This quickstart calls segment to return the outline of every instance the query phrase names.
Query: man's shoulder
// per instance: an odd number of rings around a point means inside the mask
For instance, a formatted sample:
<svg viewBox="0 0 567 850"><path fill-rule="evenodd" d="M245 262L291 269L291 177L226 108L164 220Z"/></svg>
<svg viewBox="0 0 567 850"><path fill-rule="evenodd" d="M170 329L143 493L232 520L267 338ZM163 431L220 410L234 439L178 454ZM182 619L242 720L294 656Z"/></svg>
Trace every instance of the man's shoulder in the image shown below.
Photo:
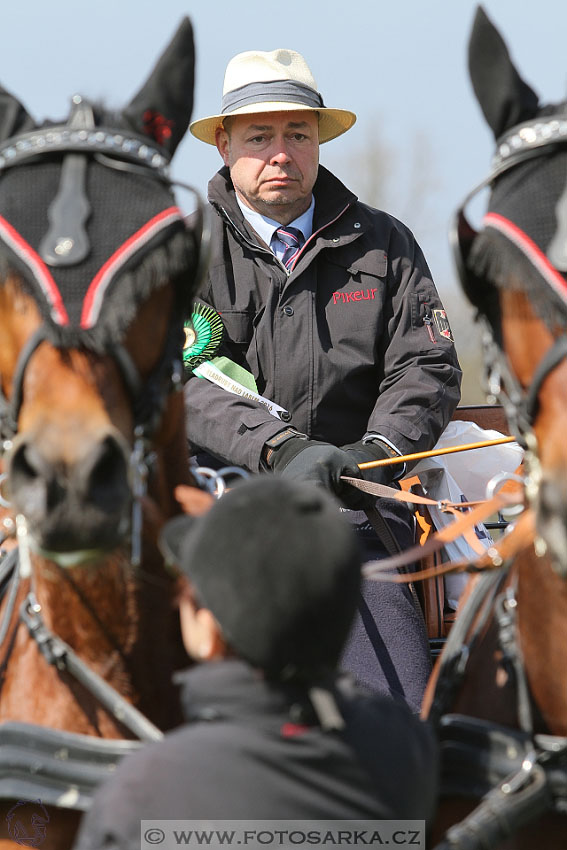
<svg viewBox="0 0 567 850"><path fill-rule="evenodd" d="M358 200L355 206L355 210L362 216L375 228L385 231L398 233L402 236L413 240L414 236L409 226L392 214L382 209L377 208Z"/></svg>

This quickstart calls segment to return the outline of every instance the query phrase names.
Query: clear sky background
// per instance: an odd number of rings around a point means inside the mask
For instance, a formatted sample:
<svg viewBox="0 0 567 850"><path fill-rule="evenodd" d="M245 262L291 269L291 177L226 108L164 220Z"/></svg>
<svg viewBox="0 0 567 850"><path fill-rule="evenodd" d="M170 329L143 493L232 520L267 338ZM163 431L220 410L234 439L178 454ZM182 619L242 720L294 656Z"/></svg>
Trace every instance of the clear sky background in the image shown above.
<svg viewBox="0 0 567 850"><path fill-rule="evenodd" d="M232 56L244 50L290 47L305 55L327 105L352 109L359 119L349 133L321 147L321 161L345 179L340 165L353 162L372 136L388 148L391 176L389 211L403 218L421 242L443 297L452 301L458 291L447 242L447 229L453 212L466 193L486 175L494 146L468 80L466 49L476 4L473 0L325 0L288 0L284 3L215 0L32 0L17 4L2 0L2 43L0 51L0 82L18 96L37 120L62 118L67 115L69 98L74 92L105 101L113 108L126 104L144 81L184 15L191 17L195 31L197 55L194 118L219 112L225 66ZM484 7L500 30L523 77L548 103L567 97L567 61L565 51L567 0L485 0ZM207 181L221 164L216 150L188 134L175 155L173 173L205 193ZM426 205L413 188L417 168L422 170L427 191ZM351 185L364 201L364 185Z"/></svg>

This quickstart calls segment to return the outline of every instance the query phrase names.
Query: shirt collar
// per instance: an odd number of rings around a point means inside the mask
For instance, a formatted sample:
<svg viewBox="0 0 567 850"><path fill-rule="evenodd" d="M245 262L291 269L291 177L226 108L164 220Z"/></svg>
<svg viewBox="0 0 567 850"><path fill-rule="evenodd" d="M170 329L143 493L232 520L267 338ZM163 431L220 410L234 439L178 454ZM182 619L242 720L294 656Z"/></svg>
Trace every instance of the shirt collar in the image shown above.
<svg viewBox="0 0 567 850"><path fill-rule="evenodd" d="M240 200L239 195L235 193L237 201L243 215L248 222L265 243L269 246L275 231L283 225L263 215L247 206ZM293 221L288 224L300 230L306 241L312 235L313 225L313 218L315 203L314 197L312 195L311 204L307 211Z"/></svg>

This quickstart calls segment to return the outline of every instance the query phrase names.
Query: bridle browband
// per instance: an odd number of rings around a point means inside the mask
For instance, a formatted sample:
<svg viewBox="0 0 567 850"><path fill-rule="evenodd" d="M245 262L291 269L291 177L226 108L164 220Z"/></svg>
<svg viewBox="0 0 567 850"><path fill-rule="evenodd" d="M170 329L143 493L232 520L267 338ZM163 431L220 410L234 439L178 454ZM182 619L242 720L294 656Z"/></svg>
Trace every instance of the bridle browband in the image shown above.
<svg viewBox="0 0 567 850"><path fill-rule="evenodd" d="M85 154L104 153L117 158L124 162L130 162L152 170L165 179L169 181L169 156L165 150L156 145L152 145L148 137L131 131L121 131L101 126L79 129L71 129L68 123L35 130L17 136L0 146L0 174L9 168L36 157L50 154L69 153L76 152Z"/></svg>

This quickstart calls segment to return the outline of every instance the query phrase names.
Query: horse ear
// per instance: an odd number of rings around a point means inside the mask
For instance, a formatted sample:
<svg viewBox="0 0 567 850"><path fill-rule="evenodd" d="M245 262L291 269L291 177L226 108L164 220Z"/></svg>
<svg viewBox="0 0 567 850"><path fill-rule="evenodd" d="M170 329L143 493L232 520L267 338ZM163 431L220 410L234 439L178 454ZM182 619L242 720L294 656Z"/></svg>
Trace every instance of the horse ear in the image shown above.
<svg viewBox="0 0 567 850"><path fill-rule="evenodd" d="M538 108L538 97L529 85L522 80L511 60L507 47L501 36L486 14L481 5L477 9L469 43L469 71L475 94L486 119L496 138L509 128L534 117Z"/></svg>
<svg viewBox="0 0 567 850"><path fill-rule="evenodd" d="M14 96L0 85L0 141L4 141L17 134L23 132L33 129L35 123L29 115L24 107Z"/></svg>
<svg viewBox="0 0 567 850"><path fill-rule="evenodd" d="M188 18L184 18L170 43L163 53L146 82L123 111L123 116L134 129L149 136L173 154L184 135L188 126L193 105L194 67L194 46L192 26Z"/></svg>

